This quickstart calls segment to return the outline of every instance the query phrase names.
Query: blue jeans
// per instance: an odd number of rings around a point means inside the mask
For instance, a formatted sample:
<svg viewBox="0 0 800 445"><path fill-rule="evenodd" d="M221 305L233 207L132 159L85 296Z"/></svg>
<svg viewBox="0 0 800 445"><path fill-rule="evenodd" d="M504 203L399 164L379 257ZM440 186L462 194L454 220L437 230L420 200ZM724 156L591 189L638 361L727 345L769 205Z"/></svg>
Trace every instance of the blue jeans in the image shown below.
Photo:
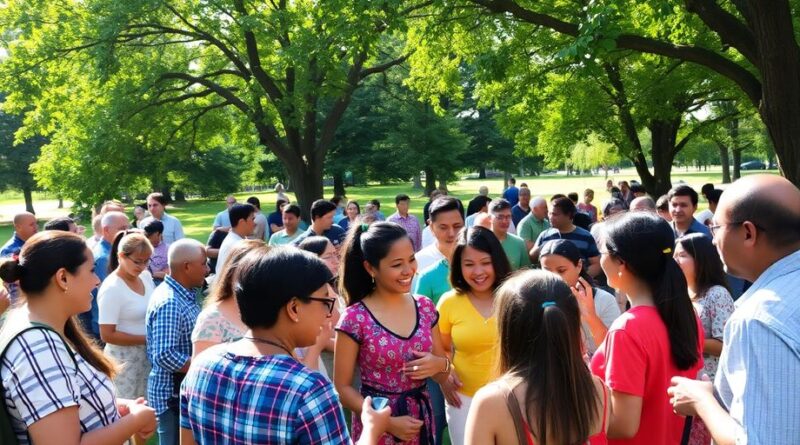
<svg viewBox="0 0 800 445"><path fill-rule="evenodd" d="M179 413L170 408L157 416L158 424L157 429L157 433L159 441L159 445L179 445Z"/></svg>
<svg viewBox="0 0 800 445"><path fill-rule="evenodd" d="M447 426L444 397L440 387L438 383L432 379L427 379L427 388L430 395L433 411L436 431L435 432L435 437L436 445L441 445L442 443L443 433Z"/></svg>

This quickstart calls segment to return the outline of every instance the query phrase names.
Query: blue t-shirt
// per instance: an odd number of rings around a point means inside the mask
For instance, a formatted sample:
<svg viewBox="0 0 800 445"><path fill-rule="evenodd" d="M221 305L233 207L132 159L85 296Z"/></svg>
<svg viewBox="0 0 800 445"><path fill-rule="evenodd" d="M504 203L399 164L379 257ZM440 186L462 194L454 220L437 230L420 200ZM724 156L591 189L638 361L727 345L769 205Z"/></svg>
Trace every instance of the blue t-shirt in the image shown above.
<svg viewBox="0 0 800 445"><path fill-rule="evenodd" d="M519 189L515 186L511 186L503 192L502 198L509 202L512 206L516 206L519 201Z"/></svg>
<svg viewBox="0 0 800 445"><path fill-rule="evenodd" d="M280 211L276 211L269 214L267 218L267 227L266 227L268 235L272 235L271 226L274 224L280 227L283 227L282 214Z"/></svg>
<svg viewBox="0 0 800 445"><path fill-rule="evenodd" d="M329 239L334 246L338 248L345 240L347 232L339 226L335 224L333 224L330 229L326 230L323 234L319 235L310 227L303 233L292 241L292 244L296 246L300 244L305 239L311 236L323 236Z"/></svg>
<svg viewBox="0 0 800 445"><path fill-rule="evenodd" d="M570 240L577 246L582 256L586 267L588 267L588 259L599 256L600 254L594 238L589 231L576 226L574 231L566 233L562 233L556 228L551 228L546 230L540 234L536 241L536 246L541 246L546 242L551 240L562 239Z"/></svg>
<svg viewBox="0 0 800 445"><path fill-rule="evenodd" d="M515 227L519 227L521 220L530 213L530 207L526 212L518 203L511 208L512 214L512 220Z"/></svg>

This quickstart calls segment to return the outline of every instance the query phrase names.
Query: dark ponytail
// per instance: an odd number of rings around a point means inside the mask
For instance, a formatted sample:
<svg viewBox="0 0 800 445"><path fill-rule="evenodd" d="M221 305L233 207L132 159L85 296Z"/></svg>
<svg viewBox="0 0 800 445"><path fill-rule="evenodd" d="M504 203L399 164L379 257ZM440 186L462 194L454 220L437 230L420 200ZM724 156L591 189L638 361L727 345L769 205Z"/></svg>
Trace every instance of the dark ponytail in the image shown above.
<svg viewBox="0 0 800 445"><path fill-rule="evenodd" d="M698 349L698 330L695 312L688 294L688 286L684 275L672 254L675 243L674 233L669 224L657 215L647 212L630 212L607 223L605 242L609 254L624 262L631 272L650 287L654 304L667 329L673 361L679 369L686 370L695 365L700 357Z"/></svg>
<svg viewBox="0 0 800 445"><path fill-rule="evenodd" d="M19 281L20 288L27 299L38 298L51 284L51 279L56 272L62 268L71 274L76 274L78 270L88 259L86 255L87 246L81 237L73 233L60 231L44 231L36 234L26 241L17 260L9 259L0 263L0 278L7 282ZM111 378L115 376L117 371L115 363L105 356L99 348L91 342L74 317L70 317L64 327L64 335L78 353L91 365Z"/></svg>
<svg viewBox="0 0 800 445"><path fill-rule="evenodd" d="M528 424L535 427L537 443L585 443L600 416L599 399L591 373L583 360L580 309L569 288L558 275L540 270L529 270L512 275L497 291L495 303L499 333L500 372L520 379L527 384L525 402Z"/></svg>
<svg viewBox="0 0 800 445"><path fill-rule="evenodd" d="M365 261L376 269L381 261L388 253L395 242L408 236L404 228L396 223L386 222L378 222L370 225L362 224L356 224L349 232L344 245L344 256L340 268L340 293L345 296L348 306L358 303L371 293L375 287L373 278L363 265Z"/></svg>

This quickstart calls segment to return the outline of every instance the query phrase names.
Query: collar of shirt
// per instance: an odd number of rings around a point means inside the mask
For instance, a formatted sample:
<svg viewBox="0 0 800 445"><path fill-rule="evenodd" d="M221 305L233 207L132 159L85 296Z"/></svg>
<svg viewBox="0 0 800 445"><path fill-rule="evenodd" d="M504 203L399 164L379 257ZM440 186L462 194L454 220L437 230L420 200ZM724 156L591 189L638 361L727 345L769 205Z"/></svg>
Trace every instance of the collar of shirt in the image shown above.
<svg viewBox="0 0 800 445"><path fill-rule="evenodd" d="M750 287L734 304L737 308L744 304L755 292L766 287L771 282L775 279L786 274L800 271L800 250L799 250L782 258L774 263L761 274Z"/></svg>
<svg viewBox="0 0 800 445"><path fill-rule="evenodd" d="M195 302L195 297L194 293L184 287L169 275L166 275L164 281L176 294L190 302Z"/></svg>

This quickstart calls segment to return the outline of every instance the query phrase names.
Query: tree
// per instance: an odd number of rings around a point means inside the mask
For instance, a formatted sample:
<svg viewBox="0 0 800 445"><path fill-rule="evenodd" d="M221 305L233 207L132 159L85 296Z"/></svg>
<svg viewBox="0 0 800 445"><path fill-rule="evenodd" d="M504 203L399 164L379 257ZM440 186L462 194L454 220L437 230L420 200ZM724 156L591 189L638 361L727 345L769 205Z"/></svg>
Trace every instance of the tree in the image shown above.
<svg viewBox="0 0 800 445"><path fill-rule="evenodd" d="M41 147L47 141L40 137L31 138L21 143L15 142L15 133L23 123L20 116L6 113L0 109L0 191L9 188L14 188L23 192L27 212L35 213L33 205L32 192L36 187L36 183L30 171L30 166L39 155ZM0 103L4 97L0 95Z"/></svg>
<svg viewBox="0 0 800 445"><path fill-rule="evenodd" d="M445 10L464 10L476 5L500 16L531 24L544 32L553 31L575 39L573 49L576 54L594 54L598 48L628 50L658 55L697 64L726 78L738 87L758 111L774 145L782 175L800 187L800 47L794 27L793 13L799 6L795 0L737 0L725 3L715 0L697 0L641 2L591 2L588 6L552 1L498 0L465 0L461 2L441 1L436 4Z"/></svg>
<svg viewBox="0 0 800 445"><path fill-rule="evenodd" d="M354 91L367 76L385 71L405 61L406 55L381 53L394 48L382 44L382 35L402 31L405 17L427 2L388 0L375 4L369 1L331 0L320 2L309 0L258 2L231 0L204 2L181 0L150 2L119 2L110 0L74 1L57 7L44 1L8 1L1 18L18 34L8 50L11 63L3 63L2 76L14 79L14 92L25 92L14 97L13 103L23 105L33 92L35 113L55 121L72 98L68 86L77 80L76 74L93 77L103 96L113 93L137 98L137 106L105 109L115 120L126 121L139 114L178 109L178 113L164 123L192 141L208 119L222 115L247 128L256 140L283 163L291 177L295 192L306 213L310 202L322 196L323 161ZM48 91L62 92L53 100Z"/></svg>

